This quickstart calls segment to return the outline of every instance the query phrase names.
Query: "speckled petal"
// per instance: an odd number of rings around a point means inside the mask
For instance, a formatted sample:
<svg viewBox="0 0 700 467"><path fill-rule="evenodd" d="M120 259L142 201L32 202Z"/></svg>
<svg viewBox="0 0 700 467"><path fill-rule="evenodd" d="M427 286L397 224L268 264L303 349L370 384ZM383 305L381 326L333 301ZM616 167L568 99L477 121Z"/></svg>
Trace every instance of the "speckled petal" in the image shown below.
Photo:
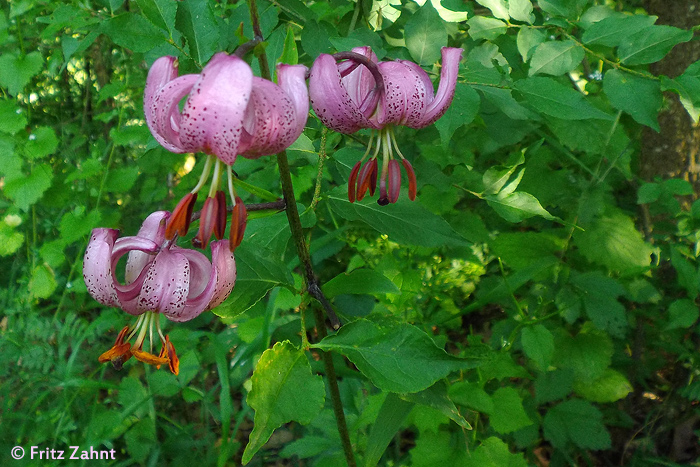
<svg viewBox="0 0 700 467"><path fill-rule="evenodd" d="M164 56L155 61L149 70L144 91L144 113L149 127L153 132L154 124L154 117L155 113L152 110L156 93L168 83L177 77L178 71L176 64L176 58L172 56Z"/></svg>
<svg viewBox="0 0 700 467"><path fill-rule="evenodd" d="M112 274L112 269L111 256L113 247L118 235L118 230L112 229L99 228L93 230L91 236L89 243L84 256L83 275L85 283L90 294L94 299L103 304L109 306L119 306L119 302L114 287L114 282Z"/></svg>
<svg viewBox="0 0 700 467"><path fill-rule="evenodd" d="M308 119L309 107L308 88L307 88L305 76L308 70L307 66L299 65L292 65L278 64L277 69L278 85L289 97L292 101L295 112L293 130L291 134L285 136L285 147L294 142L302 132Z"/></svg>
<svg viewBox="0 0 700 467"><path fill-rule="evenodd" d="M428 105L426 109L421 122L412 128L419 128L427 126L438 120L446 111L449 107L453 99L458 75L459 64L463 49L442 47L442 64L440 80L437 92L434 99Z"/></svg>
<svg viewBox="0 0 700 467"><path fill-rule="evenodd" d="M385 94L380 101L379 110L375 118L377 123L382 127L388 124L406 125L410 122L418 122L422 119L426 106L426 89L422 79L413 68L397 61L381 62L378 66L384 78Z"/></svg>
<svg viewBox="0 0 700 467"><path fill-rule="evenodd" d="M138 237L150 240L158 246L163 244L165 237L165 231L166 221L170 218L170 213L166 211L156 211L148 216L142 224L137 234ZM148 249L146 252L135 249L129 253L126 264L125 275L125 281L128 285L136 279L147 264L151 262L154 258L153 253L158 250Z"/></svg>
<svg viewBox="0 0 700 467"><path fill-rule="evenodd" d="M129 314L136 315L140 314L144 311L138 308L137 302L146 274L150 268L150 264L153 260L153 255L159 251L160 246L151 240L143 237L133 236L120 238L116 241L111 256L111 271L115 292L117 296L120 307ZM128 282L124 284L120 284L116 278L115 269L121 257L127 253L132 254L136 252L144 253L146 262L141 270L133 270Z"/></svg>
<svg viewBox="0 0 700 467"><path fill-rule="evenodd" d="M244 115L251 93L253 78L252 70L248 64L236 56L229 56L223 52L215 55L202 71L199 79L194 85L182 112L182 119L180 123L180 141L184 149L191 152L202 151L215 155L226 164L232 164L239 152L238 148L242 129Z"/></svg>
<svg viewBox="0 0 700 467"><path fill-rule="evenodd" d="M309 81L309 93L311 105L319 119L330 129L346 134L353 133L363 128L371 128L375 127L361 112L358 104L354 102L343 85L335 58L326 54L320 54L312 66Z"/></svg>
<svg viewBox="0 0 700 467"><path fill-rule="evenodd" d="M229 250L228 242L224 240L211 243L213 266L216 272L216 281L214 293L206 309L212 309L221 304L229 295L234 287L237 275L235 261L233 253Z"/></svg>
<svg viewBox="0 0 700 467"><path fill-rule="evenodd" d="M191 269L190 263L186 257L175 250L163 249L158 254L154 260L149 266L138 297L137 308L142 312L148 311L161 312L169 318L180 315L184 310L189 290Z"/></svg>
<svg viewBox="0 0 700 467"><path fill-rule="evenodd" d="M189 262L191 271L190 284L190 288L184 308L177 313L170 314L166 315L170 320L178 322L190 321L207 309L207 306L212 299L215 289L217 279L216 272L211 263L203 254L196 250L182 249L177 249L178 253L186 257ZM215 249L214 245L221 242L212 242L212 249Z"/></svg>
<svg viewBox="0 0 700 467"><path fill-rule="evenodd" d="M179 107L180 100L191 91L192 87L199 78L199 75L191 74L178 77L164 84L145 105L144 109L148 126L155 139L164 147L171 152L178 153L186 152L181 143L180 136L180 128L181 118Z"/></svg>
<svg viewBox="0 0 700 467"><path fill-rule="evenodd" d="M239 150L244 157L251 158L257 158L262 156L276 153L289 146L299 135L294 136L296 125L294 104L287 94L281 88L270 81L255 77L253 81L253 87L243 123L243 134Z"/></svg>

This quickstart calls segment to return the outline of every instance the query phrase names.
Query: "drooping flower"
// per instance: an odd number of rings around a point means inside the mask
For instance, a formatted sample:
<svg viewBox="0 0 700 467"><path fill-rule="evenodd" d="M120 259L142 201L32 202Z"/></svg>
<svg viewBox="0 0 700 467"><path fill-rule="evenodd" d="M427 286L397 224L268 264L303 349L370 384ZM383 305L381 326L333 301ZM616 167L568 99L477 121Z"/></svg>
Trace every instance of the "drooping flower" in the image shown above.
<svg viewBox="0 0 700 467"><path fill-rule="evenodd" d="M138 316L137 323L122 329L113 347L99 357L99 361L103 363L110 361L119 369L132 355L141 361L158 366L167 364L174 375L178 373L178 360L174 345L160 330L160 313L176 323L193 319L203 312L219 305L227 298L233 288L236 277L235 260L226 241L216 241L211 244L212 262L199 251L179 247L165 237L165 225L171 214L165 210L148 215L136 236L118 238L118 230L103 228L94 229L85 254L83 274L90 295L102 304L121 308L129 314ZM116 270L118 260L128 253L123 283L117 279ZM152 353L154 326L162 345L159 356ZM147 334L150 342L148 351L143 349ZM135 338L133 345L127 342Z"/></svg>
<svg viewBox="0 0 700 467"><path fill-rule="evenodd" d="M204 151L208 156L199 184L176 207L167 227L166 238L171 240L175 234L184 235L187 231L197 193L207 181L213 165L213 181L202 211L199 231L193 242L204 249L213 233L220 240L226 228L226 195L219 190L222 165L226 166L228 178L228 190L235 211L230 234L230 249L235 249L242 239L247 217L245 207L235 193L231 166L239 155L252 159L280 152L296 140L303 130L309 110L308 93L305 82L306 66L278 64L277 68L278 84L254 76L249 65L237 56L217 53L199 74L179 75L176 59L170 56L162 57L154 62L148 74L144 95L144 110L148 126L156 140L169 151L177 153ZM188 96L181 111L178 103L186 96Z"/></svg>
<svg viewBox="0 0 700 467"><path fill-rule="evenodd" d="M394 126L401 125L416 129L431 125L443 115L451 103L454 95L462 49L443 47L442 52L442 65L439 85L436 93L428 75L422 68L413 62L402 60L379 62L370 47L357 47L350 53L339 53L334 56L323 54L316 59L310 73L309 90L311 105L315 113L328 128L346 134L365 128L373 129L366 154L351 170L348 192L350 202L363 199L367 191L374 194L378 177L380 182L379 204L395 203L399 198L401 179L400 166L394 155L394 150L400 158L409 180L409 198L414 201L417 191L415 173L410 163L399 150L394 133ZM382 169L379 178L377 156L382 150ZM369 160L362 166L372 148L372 142L376 136L376 144Z"/></svg>

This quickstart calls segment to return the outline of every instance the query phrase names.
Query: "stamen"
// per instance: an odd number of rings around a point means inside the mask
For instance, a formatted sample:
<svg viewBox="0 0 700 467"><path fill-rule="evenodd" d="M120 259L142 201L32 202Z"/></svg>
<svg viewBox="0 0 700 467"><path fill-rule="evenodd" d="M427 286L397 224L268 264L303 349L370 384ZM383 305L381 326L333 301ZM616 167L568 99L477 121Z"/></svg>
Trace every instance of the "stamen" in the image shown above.
<svg viewBox="0 0 700 467"><path fill-rule="evenodd" d="M397 160L393 159L389 161L388 168L388 198L390 203L396 203L398 199L400 194L401 176L400 168L399 164Z"/></svg>
<svg viewBox="0 0 700 467"><path fill-rule="evenodd" d="M227 220L227 216L226 197L224 192L220 190L216 192L217 207L216 220L214 228L214 234L217 240L221 240L224 236L226 227Z"/></svg>
<svg viewBox="0 0 700 467"><path fill-rule="evenodd" d="M353 167L350 174L348 184L348 198L350 203L354 202L356 198L356 184L358 175L362 162L363 161L358 161Z"/></svg>
<svg viewBox="0 0 700 467"><path fill-rule="evenodd" d="M401 159L405 159L404 155L402 153L399 148L398 144L395 137L394 130L393 126L390 126L388 129L390 136L390 138L395 150L401 158Z"/></svg>
<svg viewBox="0 0 700 467"><path fill-rule="evenodd" d="M370 138L367 147L366 151L362 157L360 161L361 162L363 162L371 150L373 141L375 135L375 131L373 129L370 134Z"/></svg>
<svg viewBox="0 0 700 467"><path fill-rule="evenodd" d="M210 197L214 197L219 188L220 183L221 167L222 163L217 157L214 169L214 173L212 177L212 184L209 191L208 196Z"/></svg>
<svg viewBox="0 0 700 467"><path fill-rule="evenodd" d="M191 221L193 208L197 199L197 193L189 193L184 197L182 198L167 221L165 233L165 238L169 240L174 239L175 235L183 236L187 234Z"/></svg>
<svg viewBox="0 0 700 467"><path fill-rule="evenodd" d="M402 163L407 173L409 184L409 188L408 195L410 200L413 201L416 199L417 185L415 173L411 164L407 159L402 159Z"/></svg>
<svg viewBox="0 0 700 467"><path fill-rule="evenodd" d="M209 241L215 228L218 216L218 201L216 197L209 196L205 201L204 205L201 211L200 224L197 235L191 240L194 247L203 249L207 247Z"/></svg>
<svg viewBox="0 0 700 467"><path fill-rule="evenodd" d="M389 162L391 159L391 145L389 139L388 132L383 132L382 136L383 138L383 146L382 144L383 157L382 170L380 180L380 192L378 201L377 201L379 205L383 206L388 204L389 202L387 191L386 181L388 169Z"/></svg>
<svg viewBox="0 0 700 467"><path fill-rule="evenodd" d="M227 181L229 194L233 205L234 207L236 204L236 193L233 182L234 175L233 174L232 166L228 165L227 166Z"/></svg>
<svg viewBox="0 0 700 467"><path fill-rule="evenodd" d="M240 198L241 197L236 197L236 203L232 211L230 233L229 249L232 252L239 246L244 236L244 234L247 224L247 211L244 204Z"/></svg>
<svg viewBox="0 0 700 467"><path fill-rule="evenodd" d="M202 173L198 182L191 192L192 193L197 193L207 181L210 173L212 164L215 160L219 161L214 155L208 155Z"/></svg>

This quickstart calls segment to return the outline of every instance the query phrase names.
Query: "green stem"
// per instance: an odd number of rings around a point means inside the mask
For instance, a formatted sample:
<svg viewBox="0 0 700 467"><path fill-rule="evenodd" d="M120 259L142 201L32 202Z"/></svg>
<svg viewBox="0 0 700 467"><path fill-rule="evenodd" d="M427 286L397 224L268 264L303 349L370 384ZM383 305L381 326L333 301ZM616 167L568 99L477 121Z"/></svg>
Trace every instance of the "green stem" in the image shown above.
<svg viewBox="0 0 700 467"><path fill-rule="evenodd" d="M281 151L277 156L277 160L288 221L299 259L304 268L304 276L307 291L322 304L331 322L335 328L339 327L340 323L330 304L321 290L313 271L309 250L305 240L294 193L286 151ZM338 430L346 459L349 467L356 467L356 464L345 418L336 375L331 355L324 352L324 363ZM256 0L247 0L254 32L256 36L263 36L260 26ZM317 333L321 339L327 335L323 313L317 307L313 307L315 312ZM264 52L258 56L262 77L269 80L271 77L266 56Z"/></svg>
<svg viewBox="0 0 700 467"><path fill-rule="evenodd" d="M337 377L334 366L331 353L322 351L326 375L328 380L332 403L338 430L341 440L345 457L349 467L356 467L356 463L345 417L337 381ZM321 340L327 336L327 332L323 320L323 314L318 307L313 306L319 340Z"/></svg>
<svg viewBox="0 0 700 467"><path fill-rule="evenodd" d="M325 126L322 132L319 153L319 159L318 170L315 188L313 198L309 210L315 210L318 203L320 199L320 195L323 172L324 162L327 157L326 152L326 142L328 130Z"/></svg>

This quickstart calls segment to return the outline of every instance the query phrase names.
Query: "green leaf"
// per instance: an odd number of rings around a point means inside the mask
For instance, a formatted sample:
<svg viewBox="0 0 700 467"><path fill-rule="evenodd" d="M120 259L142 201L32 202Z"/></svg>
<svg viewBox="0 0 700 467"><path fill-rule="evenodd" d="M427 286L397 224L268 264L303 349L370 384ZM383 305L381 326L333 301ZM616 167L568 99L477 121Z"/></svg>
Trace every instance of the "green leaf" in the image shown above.
<svg viewBox="0 0 700 467"><path fill-rule="evenodd" d="M671 90L678 93L682 104L691 117L693 122L697 124L700 119L700 66L697 62L690 65L682 75L672 80L665 76L661 76L662 91Z"/></svg>
<svg viewBox="0 0 700 467"><path fill-rule="evenodd" d="M166 41L162 31L142 16L132 13L125 13L109 19L102 26L102 32L108 36L115 44L138 53L147 52Z"/></svg>
<svg viewBox="0 0 700 467"><path fill-rule="evenodd" d="M613 343L607 334L584 329L575 337L564 335L557 336L555 343L554 365L560 368L573 370L576 379L585 381L599 378L610 365L613 352Z"/></svg>
<svg viewBox="0 0 700 467"><path fill-rule="evenodd" d="M625 307L616 299L627 292L616 280L605 276L601 272L594 271L575 276L572 282L583 292L583 301L587 314L595 326L606 331L613 336L623 338L628 326Z"/></svg>
<svg viewBox="0 0 700 467"><path fill-rule="evenodd" d="M489 414L494 411L494 404L492 398L480 387L474 383L461 381L451 385L449 389L449 396L457 404L482 413Z"/></svg>
<svg viewBox="0 0 700 467"><path fill-rule="evenodd" d="M492 13L494 17L507 21L510 18L508 10L508 6L506 0L476 0L476 2L485 7L489 9Z"/></svg>
<svg viewBox="0 0 700 467"><path fill-rule="evenodd" d="M360 268L362 269L356 269L349 273L342 273L324 284L323 289L325 295L329 298L344 294L368 294L372 295L381 294L401 294L400 290L394 283L381 273L375 270Z"/></svg>
<svg viewBox="0 0 700 467"><path fill-rule="evenodd" d="M25 211L39 200L45 192L51 185L53 179L53 175L50 164L40 164L34 166L29 176L13 179L6 183L4 189L5 195L9 198L15 201L16 206Z"/></svg>
<svg viewBox="0 0 700 467"><path fill-rule="evenodd" d="M591 402L607 403L616 401L624 398L633 390L632 386L625 376L617 371L610 369L606 369L604 373L598 378L594 380L579 380L574 385L574 390L578 395Z"/></svg>
<svg viewBox="0 0 700 467"><path fill-rule="evenodd" d="M507 25L502 21L497 19L480 16L474 16L466 21L469 26L469 35L474 40L479 40L483 39L488 40L493 40L501 35L506 33L507 29Z"/></svg>
<svg viewBox="0 0 700 467"><path fill-rule="evenodd" d="M37 127L29 136L29 140L25 147L25 152L28 158L34 160L53 154L56 150L59 143L52 128L46 127Z"/></svg>
<svg viewBox="0 0 700 467"><path fill-rule="evenodd" d="M33 77L39 73L44 66L44 59L39 51L33 51L26 55L22 56L17 56L11 53L5 52L0 57L0 86L6 87L10 95L15 96L20 93Z"/></svg>
<svg viewBox="0 0 700 467"><path fill-rule="evenodd" d="M286 64L295 65L298 63L298 53L293 29L290 27L288 27L283 50L278 62Z"/></svg>
<svg viewBox="0 0 700 467"><path fill-rule="evenodd" d="M595 119L612 120L611 116L598 109L585 100L582 94L562 84L551 78L543 77L532 77L515 82L515 88L522 93L528 103L537 110L547 115L568 120L576 120Z"/></svg>
<svg viewBox="0 0 700 467"><path fill-rule="evenodd" d="M524 62L527 62L530 58L536 47L546 41L546 37L545 33L538 29L525 27L521 27L518 33L516 41L518 50Z"/></svg>
<svg viewBox="0 0 700 467"><path fill-rule="evenodd" d="M491 195L484 198L487 202L501 217L509 222L516 223L535 216L540 216L548 220L559 220L557 217L553 216L545 209L544 209L536 198L530 194L525 192L513 192L515 193L505 194Z"/></svg>
<svg viewBox="0 0 700 467"><path fill-rule="evenodd" d="M557 238L547 234L538 232L503 232L498 235L491 244L494 254L501 258L507 265L514 269L522 269L527 267L543 257L551 257L563 248L561 241Z"/></svg>
<svg viewBox="0 0 700 467"><path fill-rule="evenodd" d="M508 12L511 17L515 20L531 24L535 21L535 17L533 11L533 6L531 0L508 0Z"/></svg>
<svg viewBox="0 0 700 467"><path fill-rule="evenodd" d="M0 132L7 133L13 135L26 126L27 122L26 118L23 113L22 109L18 107L14 101L9 99L2 99L0 102Z"/></svg>
<svg viewBox="0 0 700 467"><path fill-rule="evenodd" d="M617 271L626 274L636 273L650 265L652 248L644 242L641 234L635 227L631 218L619 211L613 211L598 219L583 231L577 231L574 236L575 242L582 254L591 262L602 265L613 271Z"/></svg>
<svg viewBox="0 0 700 467"><path fill-rule="evenodd" d="M580 65L584 57L585 53L582 47L572 40L566 41L550 41L540 44L535 50L532 56L529 72L530 76L538 74L545 74L557 76L565 74L573 70Z"/></svg>
<svg viewBox="0 0 700 467"><path fill-rule="evenodd" d="M524 410L521 397L516 389L512 387L501 387L495 391L492 397L494 405L494 410L489 416L490 426L497 432L501 434L511 433L525 427L533 424L532 420L528 417Z"/></svg>
<svg viewBox="0 0 700 467"><path fill-rule="evenodd" d="M247 397L247 404L255 410L254 427L242 457L242 463L247 464L255 454L268 440L276 428L291 421L296 421L304 425L308 424L316 417L323 407L325 399L325 389L322 377L313 375L305 351L296 349L289 341L275 343L273 348L265 351L260 358L252 377L252 388Z"/></svg>
<svg viewBox="0 0 700 467"><path fill-rule="evenodd" d="M686 299L680 299L672 302L669 307L669 323L666 325L665 330L678 329L684 329L689 328L695 324L700 315L700 311L694 301Z"/></svg>
<svg viewBox="0 0 700 467"><path fill-rule="evenodd" d="M209 2L204 2L196 0L180 0L178 4L176 16L176 27L183 35L187 41L189 53L198 65L203 66L212 56L218 50L219 38L219 29Z"/></svg>
<svg viewBox="0 0 700 467"><path fill-rule="evenodd" d="M58 285L55 278L55 273L47 264L43 264L36 267L32 270L31 277L28 285L28 289L32 298L37 299L46 299L50 297Z"/></svg>
<svg viewBox="0 0 700 467"><path fill-rule="evenodd" d="M463 125L471 123L475 118L479 111L480 103L480 97L473 87L461 83L457 83L454 96L452 103L445 114L434 124L440 134L441 143L443 148L447 150L455 131Z"/></svg>
<svg viewBox="0 0 700 467"><path fill-rule="evenodd" d="M677 279L680 286L686 289L689 298L694 300L697 296L700 289L700 274L692 264L688 261L686 259L678 246L671 248L671 263L676 271L677 273Z"/></svg>
<svg viewBox="0 0 700 467"><path fill-rule="evenodd" d="M662 193L662 187L657 183L644 183L639 189L637 195L637 204L646 204L654 202L658 200Z"/></svg>
<svg viewBox="0 0 700 467"><path fill-rule="evenodd" d="M22 245L24 241L24 235L21 233L16 231L14 227L7 224L5 220L0 221L0 256L8 256L16 252Z"/></svg>
<svg viewBox="0 0 700 467"><path fill-rule="evenodd" d="M441 48L447 46L447 32L443 22L431 2L426 2L409 19L406 23L404 33L406 45L412 58L421 65L432 65L440 59L441 53Z"/></svg>
<svg viewBox="0 0 700 467"><path fill-rule="evenodd" d="M332 45L329 39L329 37L333 36L332 29L328 23L325 22L307 21L301 33L301 44L306 54L313 58L323 53L331 53Z"/></svg>
<svg viewBox="0 0 700 467"><path fill-rule="evenodd" d="M552 334L547 328L540 324L537 324L532 326L528 326L522 329L521 336L522 345L526 355L537 363L542 370L546 371L552 360L554 352L554 338Z"/></svg>
<svg viewBox="0 0 700 467"><path fill-rule="evenodd" d="M538 4L542 10L552 15L566 17L571 19L575 19L575 15L580 11L582 7L588 3L587 0L538 0Z"/></svg>
<svg viewBox="0 0 700 467"><path fill-rule="evenodd" d="M448 394L447 386L443 381L438 381L437 383L426 389L417 393L405 394L400 395L401 398L407 401L433 408L454 421L463 428L468 429L473 429L467 421L458 411L454 403L450 398Z"/></svg>
<svg viewBox="0 0 700 467"><path fill-rule="evenodd" d="M626 65L636 65L656 62L660 60L677 44L690 41L693 36L692 31L687 31L667 25L659 26L656 25L640 31L635 34L626 37L621 43L618 50L618 56L621 62Z"/></svg>
<svg viewBox="0 0 700 467"><path fill-rule="evenodd" d="M128 167L122 167L110 170L107 177L104 187L104 191L108 193L123 193L131 189L134 185L139 175L139 168L136 166L130 166Z"/></svg>
<svg viewBox="0 0 700 467"><path fill-rule="evenodd" d="M388 393L380 409L375 422L372 426L367 441L367 445L365 453L365 466L369 467L376 466L387 447L398 431L406 417L413 408L415 404L400 398L397 394Z"/></svg>
<svg viewBox="0 0 700 467"><path fill-rule="evenodd" d="M146 18L156 26L167 31L172 38L175 31L175 21L177 9L177 3L167 0L137 0L137 4Z"/></svg>
<svg viewBox="0 0 700 467"><path fill-rule="evenodd" d="M543 420L544 436L556 448L563 450L570 444L586 449L597 450L609 449L611 445L611 438L602 422L602 415L600 411L588 402L577 399L573 399L561 403L548 410Z"/></svg>
<svg viewBox="0 0 700 467"><path fill-rule="evenodd" d="M659 81L637 77L618 70L612 69L605 73L603 84L603 90L608 97L612 106L629 114L639 123L650 127L660 132L657 116L662 104L663 100Z"/></svg>
<svg viewBox="0 0 700 467"><path fill-rule="evenodd" d="M582 36L582 41L587 44L592 45L596 44L605 46L614 47L618 46L623 40L632 35L647 29L653 25L657 18L656 16L640 15L624 15L622 16L610 16L594 23L586 30Z"/></svg>
<svg viewBox="0 0 700 467"><path fill-rule="evenodd" d="M474 449L464 466L467 467L527 467L528 464L522 453L513 454L506 443L502 440L493 436L484 440L478 448Z"/></svg>
<svg viewBox="0 0 700 467"><path fill-rule="evenodd" d="M391 240L403 244L431 247L458 246L467 246L467 241L462 237L442 218L428 211L417 202L410 202L403 196L398 203L385 206L379 206L374 199L366 199L360 202L350 203L347 198L347 189L342 187L330 193L328 197L329 203L333 211L347 220L362 220L381 233L388 235Z"/></svg>
<svg viewBox="0 0 700 467"><path fill-rule="evenodd" d="M540 374L534 384L536 402L540 405L549 402L562 399L572 392L574 380L574 372L568 369L563 370L556 370Z"/></svg>
<svg viewBox="0 0 700 467"><path fill-rule="evenodd" d="M264 250L257 249L253 246L246 246L245 240L235 254L237 274L236 283L232 292L227 300L212 311L217 315L223 317L234 317L248 310L265 296L270 289L279 286L293 286L294 282L288 269L279 261L271 261Z"/></svg>
<svg viewBox="0 0 700 467"><path fill-rule="evenodd" d="M320 343L311 346L326 351L336 351L344 355L356 365L358 369L380 389L391 392L410 393L424 390L453 371L470 368L479 365L479 359L465 359L452 356L437 346L429 336L418 328L407 323L393 324L395 323L379 324L365 319L361 319L341 327L337 334L326 337Z"/></svg>

